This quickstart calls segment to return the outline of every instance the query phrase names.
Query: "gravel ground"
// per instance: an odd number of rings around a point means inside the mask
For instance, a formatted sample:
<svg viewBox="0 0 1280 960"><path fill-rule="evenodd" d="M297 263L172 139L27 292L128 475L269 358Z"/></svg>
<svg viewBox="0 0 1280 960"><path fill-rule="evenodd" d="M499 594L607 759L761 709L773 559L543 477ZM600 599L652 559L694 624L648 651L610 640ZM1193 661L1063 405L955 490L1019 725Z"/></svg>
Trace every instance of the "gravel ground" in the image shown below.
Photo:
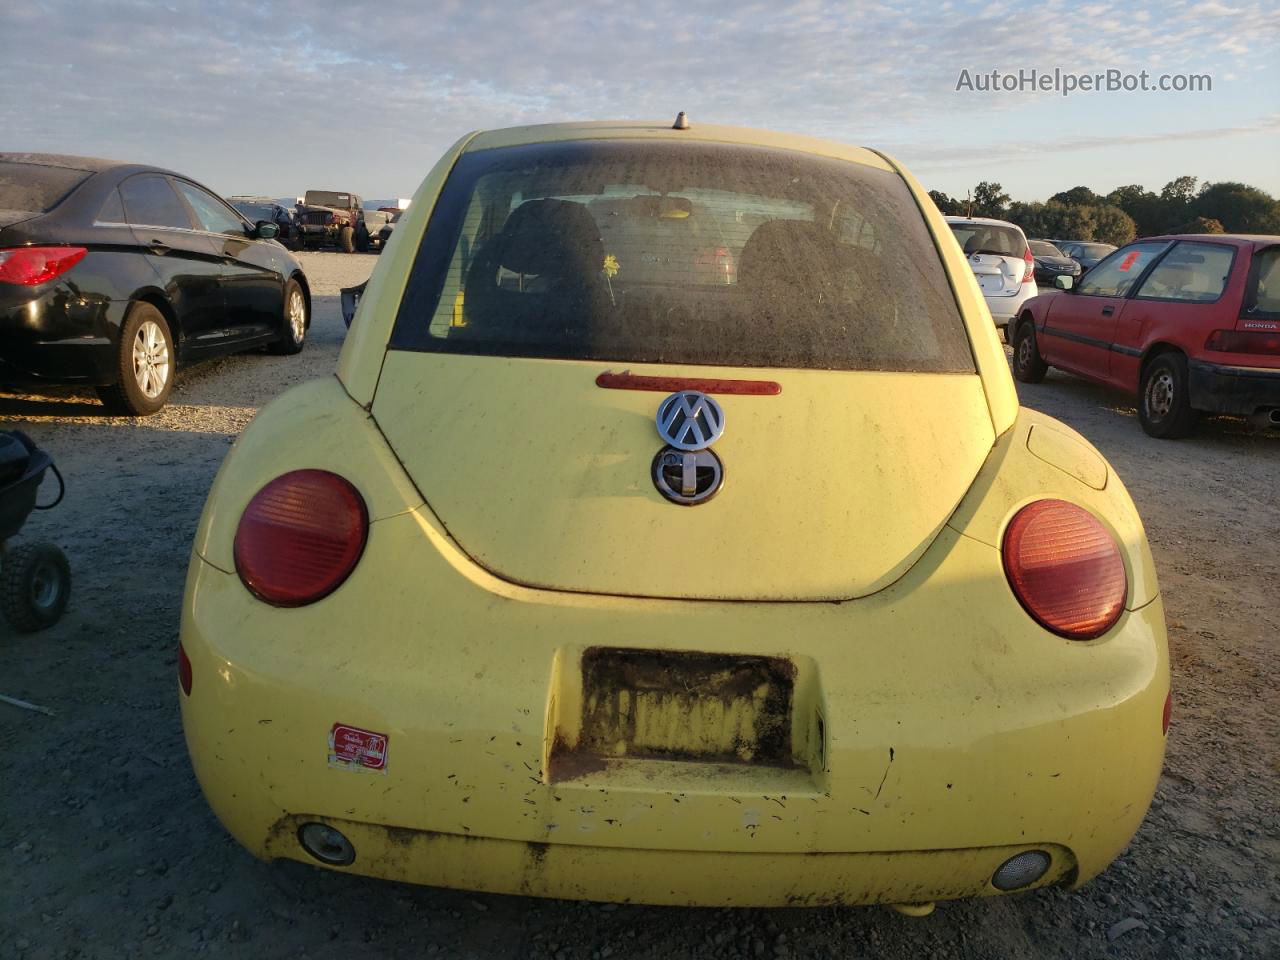
<svg viewBox="0 0 1280 960"><path fill-rule="evenodd" d="M1275 653L1280 630L1280 435L1252 433L1241 421L1213 420L1193 440L1160 443L1140 432L1131 400L1055 372L1042 385L1021 388L1024 402L1066 421L1094 441L1124 478L1148 526L1170 623L1176 706L1166 765L1154 806L1130 849L1088 888L941 905L929 919L913 920L879 909L702 910L600 905L476 895L340 876L294 863L259 864L227 837L203 801L186 758L175 699L175 641L188 552L204 496L228 445L263 403L291 384L331 373L343 337L337 289L364 279L376 258L313 252L302 257L315 291L315 319L307 349L297 358L243 355L184 370L167 410L145 421L104 417L92 396L70 390L47 396L0 394L0 421L20 426L54 454L70 483L67 501L52 513L34 516L24 535L58 542L70 556L76 580L72 605L60 625L36 636L15 636L0 624L0 692L50 707L53 718L0 705L0 738L9 745L0 785L0 958L112 958L201 954L237 958L308 957L784 957L1280 957L1280 762Z"/></svg>

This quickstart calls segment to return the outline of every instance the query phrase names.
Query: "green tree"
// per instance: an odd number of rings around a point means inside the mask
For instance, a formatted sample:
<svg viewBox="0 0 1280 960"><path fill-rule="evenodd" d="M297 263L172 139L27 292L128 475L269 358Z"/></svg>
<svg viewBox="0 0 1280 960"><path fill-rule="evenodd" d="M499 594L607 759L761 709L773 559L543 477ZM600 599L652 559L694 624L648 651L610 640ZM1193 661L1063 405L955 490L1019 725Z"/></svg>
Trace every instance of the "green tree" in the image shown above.
<svg viewBox="0 0 1280 960"><path fill-rule="evenodd" d="M940 191L930 190L928 192L930 197L943 215L954 216L964 214L964 206L963 202L957 200Z"/></svg>
<svg viewBox="0 0 1280 960"><path fill-rule="evenodd" d="M1059 203L1070 206L1094 206L1103 202L1103 198L1099 196L1086 186L1077 186L1069 190L1058 193L1049 198L1049 202Z"/></svg>
<svg viewBox="0 0 1280 960"><path fill-rule="evenodd" d="M1062 240L1090 240L1094 238L1096 208L1085 206L1071 206L1055 201L1044 203L1012 203L1008 209L1007 218L1020 226L1029 238L1042 238Z"/></svg>
<svg viewBox="0 0 1280 960"><path fill-rule="evenodd" d="M1160 198L1166 202L1179 203L1188 203L1195 195L1195 189L1198 178L1190 176L1181 176L1167 183L1161 190Z"/></svg>
<svg viewBox="0 0 1280 960"><path fill-rule="evenodd" d="M1106 203L1093 206L1094 221L1093 240L1119 246L1129 243L1138 235L1135 221L1119 207Z"/></svg>
<svg viewBox="0 0 1280 960"><path fill-rule="evenodd" d="M1238 182L1220 182L1206 185L1188 206L1187 213L1191 216L1220 220L1225 232L1237 233L1274 234L1280 233L1280 204L1269 194L1257 188Z"/></svg>
<svg viewBox="0 0 1280 960"><path fill-rule="evenodd" d="M1151 236L1164 232L1168 226L1165 219L1165 202L1156 194L1137 184L1132 184L1117 188L1107 195L1104 201L1121 209L1134 220L1138 236Z"/></svg>
<svg viewBox="0 0 1280 960"><path fill-rule="evenodd" d="M1222 223L1215 219L1199 216L1190 221L1174 228L1172 232L1182 234L1223 234L1225 231Z"/></svg>
<svg viewBox="0 0 1280 960"><path fill-rule="evenodd" d="M1006 208L1010 201L1010 197L1004 192L1000 183L983 181L974 188L972 196L973 216L987 217L1000 219L1004 217Z"/></svg>

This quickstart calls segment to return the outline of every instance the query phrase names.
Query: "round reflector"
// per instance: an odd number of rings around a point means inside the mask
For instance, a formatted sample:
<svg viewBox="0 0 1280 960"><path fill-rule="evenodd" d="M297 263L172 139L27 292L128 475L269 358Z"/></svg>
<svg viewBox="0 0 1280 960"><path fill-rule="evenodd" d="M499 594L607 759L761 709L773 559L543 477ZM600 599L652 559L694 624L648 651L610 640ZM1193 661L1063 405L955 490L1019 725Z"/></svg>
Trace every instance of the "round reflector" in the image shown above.
<svg viewBox="0 0 1280 960"><path fill-rule="evenodd" d="M256 597L275 606L294 607L316 602L335 590L352 572L363 551L369 529L366 505L356 488L339 475L316 468L290 472L271 481L254 496L241 517L234 541L235 566L242 581Z"/></svg>
<svg viewBox="0 0 1280 960"><path fill-rule="evenodd" d="M1102 523L1085 509L1061 500L1041 500L1024 507L1010 522L1003 540L1003 560L1007 578L1019 602L1036 621L1058 635L1072 639L1092 639L1105 633L1120 617L1127 592L1127 578L1119 549Z"/></svg>
<svg viewBox="0 0 1280 960"><path fill-rule="evenodd" d="M1052 862L1050 856L1045 851L1033 850L1018 854L1005 861L995 872L991 881L992 885L1002 891L1012 891L1029 885L1040 879L1048 869Z"/></svg>

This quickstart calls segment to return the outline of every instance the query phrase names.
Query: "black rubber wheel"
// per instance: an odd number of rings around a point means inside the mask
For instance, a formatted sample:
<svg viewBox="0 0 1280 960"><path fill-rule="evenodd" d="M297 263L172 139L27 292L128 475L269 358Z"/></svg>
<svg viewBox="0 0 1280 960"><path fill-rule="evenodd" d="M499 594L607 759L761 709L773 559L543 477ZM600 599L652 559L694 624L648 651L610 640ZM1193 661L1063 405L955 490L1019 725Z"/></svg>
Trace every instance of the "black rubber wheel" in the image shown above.
<svg viewBox="0 0 1280 960"><path fill-rule="evenodd" d="M358 252L365 253L369 252L372 246L371 237L366 227L362 224L355 229L355 247Z"/></svg>
<svg viewBox="0 0 1280 960"><path fill-rule="evenodd" d="M28 633L49 627L61 618L69 600L71 585L70 569L66 557L58 547L48 543L22 544L5 552L0 570L0 611L17 632Z"/></svg>
<svg viewBox="0 0 1280 960"><path fill-rule="evenodd" d="M1174 439L1189 436L1195 429L1200 414L1190 406L1189 382L1186 357L1180 353L1170 352L1156 356L1143 368L1138 396L1138 416L1144 431L1150 436L1163 439Z"/></svg>
<svg viewBox="0 0 1280 960"><path fill-rule="evenodd" d="M133 416L152 415L163 407L171 391L176 371L176 354L169 326L162 313L151 304L139 302L134 304L129 311L120 334L117 362L118 383L96 388L100 398L111 413Z"/></svg>
<svg viewBox="0 0 1280 960"><path fill-rule="evenodd" d="M296 355L303 349L309 321L306 298L299 283L295 279L291 279L285 284L282 311L280 338L268 346L268 352L277 355Z"/></svg>
<svg viewBox="0 0 1280 960"><path fill-rule="evenodd" d="M355 252L355 230L350 226L342 226L338 232L338 244L342 252L347 253L351 253Z"/></svg>
<svg viewBox="0 0 1280 960"><path fill-rule="evenodd" d="M1048 366L1041 357L1035 335L1034 324L1028 320L1020 324L1014 337L1013 348L1013 373L1020 382L1033 384L1042 382L1048 370Z"/></svg>

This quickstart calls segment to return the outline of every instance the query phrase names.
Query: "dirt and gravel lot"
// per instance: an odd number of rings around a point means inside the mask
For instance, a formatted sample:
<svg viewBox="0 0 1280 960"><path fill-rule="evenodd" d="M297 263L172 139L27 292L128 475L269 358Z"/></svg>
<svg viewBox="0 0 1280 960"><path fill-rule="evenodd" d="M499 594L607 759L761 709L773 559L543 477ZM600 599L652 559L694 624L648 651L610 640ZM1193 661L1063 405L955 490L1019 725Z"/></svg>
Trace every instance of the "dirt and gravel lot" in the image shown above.
<svg viewBox="0 0 1280 960"><path fill-rule="evenodd" d="M207 489L228 445L263 403L292 384L331 373L343 337L336 291L367 276L376 257L318 253L302 255L317 296L310 343L301 357L240 356L185 370L165 412L146 420L104 418L91 395L67 391L47 396L0 394L0 422L26 430L55 455L70 484L65 505L31 520L25 535L61 544L74 565L74 596L65 621L41 635L16 636L0 625L0 692L48 706L52 717L0 705L5 760L0 779L0 958L106 958L203 955L238 958L309 957L807 957L1280 957L1280 730L1276 656L1280 618L1280 435L1254 434L1240 421L1210 420L1194 440L1161 443L1144 437L1128 399L1054 372L1043 385L1021 388L1024 402L1060 418L1088 436L1115 465L1141 509L1155 553L1170 623L1175 701L1166 768L1154 805L1130 850L1086 889L943 905L929 918L914 921L881 909L697 910L585 904L469 894L345 877L293 863L266 865L253 860L228 838L203 801L186 758L176 703L175 646L187 554Z"/></svg>

